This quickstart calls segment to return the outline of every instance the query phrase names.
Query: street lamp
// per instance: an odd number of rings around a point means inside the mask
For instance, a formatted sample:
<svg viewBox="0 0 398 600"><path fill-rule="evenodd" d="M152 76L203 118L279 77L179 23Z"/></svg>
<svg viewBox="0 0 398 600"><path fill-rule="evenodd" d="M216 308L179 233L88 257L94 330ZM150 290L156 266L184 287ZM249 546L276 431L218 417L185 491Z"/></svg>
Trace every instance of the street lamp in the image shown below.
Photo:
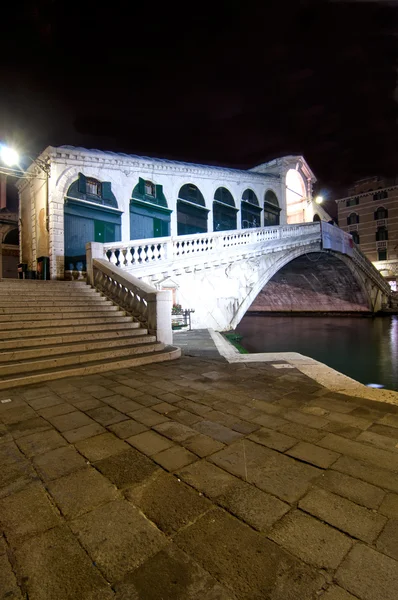
<svg viewBox="0 0 398 600"><path fill-rule="evenodd" d="M0 149L0 154L1 160L7 167L18 166L19 161L19 157L18 152L14 149L4 145L2 145Z"/></svg>
<svg viewBox="0 0 398 600"><path fill-rule="evenodd" d="M315 203L318 204L318 205L323 203L323 197L319 195L315 198Z"/></svg>

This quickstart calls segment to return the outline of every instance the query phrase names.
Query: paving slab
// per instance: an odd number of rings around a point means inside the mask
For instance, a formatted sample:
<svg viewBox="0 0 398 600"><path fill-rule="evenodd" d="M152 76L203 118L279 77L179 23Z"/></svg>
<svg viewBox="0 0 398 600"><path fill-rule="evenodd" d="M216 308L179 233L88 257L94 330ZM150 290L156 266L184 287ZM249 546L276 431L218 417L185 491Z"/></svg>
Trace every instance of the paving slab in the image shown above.
<svg viewBox="0 0 398 600"><path fill-rule="evenodd" d="M74 518L92 510L98 506L120 498L120 494L110 482L93 467L87 467L48 483L48 490L63 515L67 518Z"/></svg>
<svg viewBox="0 0 398 600"><path fill-rule="evenodd" d="M31 434L51 429L51 425L44 419L40 417L35 417L35 418L8 425L7 429L11 434L14 439L18 439L21 437Z"/></svg>
<svg viewBox="0 0 398 600"><path fill-rule="evenodd" d="M398 563L393 559L382 554L371 548L362 544L357 544L353 548L339 568L336 574L336 579L339 585L362 600L396 600L398 587Z"/></svg>
<svg viewBox="0 0 398 600"><path fill-rule="evenodd" d="M347 474L390 491L398 493L398 474L385 470L387 469L378 468L364 461L350 458L351 457L343 456L333 464L333 469Z"/></svg>
<svg viewBox="0 0 398 600"><path fill-rule="evenodd" d="M113 595L107 583L68 528L64 526L52 529L24 542L15 553L18 572L22 579L29 598L36 600L60 599L65 600L106 600L111 599Z"/></svg>
<svg viewBox="0 0 398 600"><path fill-rule="evenodd" d="M73 412L76 410L73 405L65 402L49 407L37 410L38 414L45 418L50 417L57 416Z"/></svg>
<svg viewBox="0 0 398 600"><path fill-rule="evenodd" d="M248 524L259 531L268 531L274 523L290 510L290 506L275 497L260 490L245 482L239 481L224 493L217 497L217 503Z"/></svg>
<svg viewBox="0 0 398 600"><path fill-rule="evenodd" d="M67 443L63 437L56 431L52 429L43 431L18 438L17 443L22 452L28 457L32 457L66 445Z"/></svg>
<svg viewBox="0 0 398 600"><path fill-rule="evenodd" d="M378 467L389 469L393 471L398 471L398 453L389 452L389 451L369 446L363 443L348 439L332 434L328 434L318 442L320 446L351 457L355 459L363 460Z"/></svg>
<svg viewBox="0 0 398 600"><path fill-rule="evenodd" d="M321 596L320 600L357 600L357 597L355 597L339 586L333 585L325 591L325 593Z"/></svg>
<svg viewBox="0 0 398 600"><path fill-rule="evenodd" d="M133 419L129 419L114 424L108 425L107 429L108 429L118 436L119 438L124 439L143 432L148 430L148 427L138 422Z"/></svg>
<svg viewBox="0 0 398 600"><path fill-rule="evenodd" d="M349 537L331 527L322 523L316 519L298 510L293 510L277 523L268 535L269 538L299 558L319 568L326 569L336 569L342 561L352 546L352 542Z"/></svg>
<svg viewBox="0 0 398 600"><path fill-rule="evenodd" d="M387 493L383 500L379 509L380 513L390 518L398 519L398 494Z"/></svg>
<svg viewBox="0 0 398 600"><path fill-rule="evenodd" d="M171 544L148 560L136 570L114 586L116 593L115 600L125 600L137 598L141 600L233 600L237 598L222 586L206 571L174 544ZM158 577L160 572L162 576Z"/></svg>
<svg viewBox="0 0 398 600"><path fill-rule="evenodd" d="M175 543L224 586L234 592L242 600L258 600L270 597L276 600L308 600L314 598L316 593L322 588L325 580L321 574L293 557L287 552L275 545L262 534L255 531L221 509L210 511L180 532L174 538Z"/></svg>
<svg viewBox="0 0 398 600"><path fill-rule="evenodd" d="M86 466L86 460L71 446L65 446L34 457L33 464L43 481L47 482L61 477Z"/></svg>
<svg viewBox="0 0 398 600"><path fill-rule="evenodd" d="M108 581L116 581L121 579L129 572L141 565L147 559L158 552L168 543L167 538L130 503L124 500L109 503L90 512L70 522L72 530L78 537L81 543Z"/></svg>
<svg viewBox="0 0 398 600"><path fill-rule="evenodd" d="M172 441L154 431L148 430L128 438L126 441L138 450L148 456L152 456L174 445Z"/></svg>
<svg viewBox="0 0 398 600"><path fill-rule="evenodd" d="M243 440L235 443L213 455L208 459L232 474L237 476L248 482L253 483L262 490L270 493L287 502L295 502L307 491L313 481L320 473L319 469L296 460L248 440Z"/></svg>
<svg viewBox="0 0 398 600"><path fill-rule="evenodd" d="M398 519L392 519L387 522L385 527L377 540L376 545L377 549L385 554L398 561Z"/></svg>
<svg viewBox="0 0 398 600"><path fill-rule="evenodd" d="M181 442L184 447L192 452L201 458L208 456L220 450L225 447L222 443L217 441L210 437L203 434L197 434Z"/></svg>
<svg viewBox="0 0 398 600"><path fill-rule="evenodd" d="M326 469L332 465L341 456L337 452L326 450L308 442L300 442L287 452L288 455L321 468Z"/></svg>
<svg viewBox="0 0 398 600"><path fill-rule="evenodd" d="M133 448L128 448L127 450L103 459L94 463L95 468L99 470L102 474L118 488L122 488L143 482L147 479L159 469L154 462L144 455Z"/></svg>
<svg viewBox="0 0 398 600"><path fill-rule="evenodd" d="M115 409L110 406L105 406L86 411L88 416L92 419L97 422L104 426L120 422L128 419L128 417L122 413Z"/></svg>
<svg viewBox="0 0 398 600"><path fill-rule="evenodd" d="M63 432L63 436L68 442L73 444L98 435L106 432L105 428L98 423L92 422L91 424L81 427L67 431Z"/></svg>
<svg viewBox="0 0 398 600"><path fill-rule="evenodd" d="M57 415L53 417L47 417L47 421L49 421L59 432L68 431L71 429L76 429L79 427L84 427L84 425L92 425L94 421L82 412L76 409L76 411L61 415Z"/></svg>
<svg viewBox="0 0 398 600"><path fill-rule="evenodd" d="M179 446L174 446L155 454L152 457L152 459L161 466L168 471L175 471L189 464L198 460L198 457L194 454L186 449Z"/></svg>
<svg viewBox="0 0 398 600"><path fill-rule="evenodd" d="M390 437L382 435L373 431L364 431L355 439L358 441L367 443L379 448L381 448L392 451L398 453L398 440Z"/></svg>
<svg viewBox="0 0 398 600"><path fill-rule="evenodd" d="M213 504L197 491L193 489L174 476L159 470L141 484L132 488L126 492L126 497L166 534L171 535L195 520L202 514L212 508Z"/></svg>
<svg viewBox="0 0 398 600"><path fill-rule="evenodd" d="M7 600L23 600L23 596L17 583L16 578L9 560L7 555L4 553L0 553L0 598Z"/></svg>
<svg viewBox="0 0 398 600"><path fill-rule="evenodd" d="M154 426L153 429L162 435L166 437L175 442L183 442L193 437L198 435L197 431L186 425L172 421L168 421Z"/></svg>
<svg viewBox="0 0 398 600"><path fill-rule="evenodd" d="M323 430L316 429L300 424L286 421L283 425L275 427L277 430L291 437L295 438L299 440L308 442L315 443L326 435Z"/></svg>
<svg viewBox="0 0 398 600"><path fill-rule="evenodd" d="M378 509L382 503L386 493L380 488L345 474L333 470L329 470L322 473L320 477L314 482L317 486L344 497L358 504L366 507L370 509ZM398 502L397 504L397 517L398 515ZM380 512L384 513L380 507Z"/></svg>
<svg viewBox="0 0 398 600"><path fill-rule="evenodd" d="M248 436L248 440L249 439L257 443L276 450L283 452L287 450L293 446L297 443L296 439L279 432L269 429L263 427L257 431Z"/></svg>
<svg viewBox="0 0 398 600"><path fill-rule="evenodd" d="M354 537L371 544L377 537L386 524L386 517L377 514L373 511L358 505L346 499L321 489L312 489L305 497L300 500L298 505L300 509L305 511Z"/></svg>
<svg viewBox="0 0 398 600"><path fill-rule="evenodd" d="M177 471L178 477L210 498L215 499L224 494L232 487L238 484L240 480L221 469L215 465L210 463L205 460L201 460L194 463Z"/></svg>
<svg viewBox="0 0 398 600"><path fill-rule="evenodd" d="M8 496L0 500L0 505L1 523L8 540L14 547L19 545L23 537L41 532L61 524L60 516L57 510L51 502L42 484L35 481L22 490Z"/></svg>
<svg viewBox="0 0 398 600"><path fill-rule="evenodd" d="M23 406L19 406L8 410L1 413L0 417L1 423L8 424L19 423L19 422L37 417L37 413L30 406L27 405Z"/></svg>
<svg viewBox="0 0 398 600"><path fill-rule="evenodd" d="M122 452L128 449L128 445L113 434L108 432L75 443L75 446L79 452L85 456L89 461L94 462L115 454Z"/></svg>
<svg viewBox="0 0 398 600"><path fill-rule="evenodd" d="M242 434L241 434L218 423L206 420L199 421L201 422L193 424L193 428L197 431L225 444L229 444L233 442L238 439L242 438Z"/></svg>

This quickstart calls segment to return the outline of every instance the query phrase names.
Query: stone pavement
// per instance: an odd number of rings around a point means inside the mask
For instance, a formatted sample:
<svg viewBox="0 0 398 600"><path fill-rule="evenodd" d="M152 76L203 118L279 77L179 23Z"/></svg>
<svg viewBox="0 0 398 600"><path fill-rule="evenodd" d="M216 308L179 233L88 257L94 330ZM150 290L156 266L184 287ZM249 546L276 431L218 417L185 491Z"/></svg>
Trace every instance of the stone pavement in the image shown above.
<svg viewBox="0 0 398 600"><path fill-rule="evenodd" d="M351 600L397 600L398 591L398 407L332 393L287 364L229 364L217 358L184 357L176 361L15 389L0 393L0 598L39 600Z"/></svg>

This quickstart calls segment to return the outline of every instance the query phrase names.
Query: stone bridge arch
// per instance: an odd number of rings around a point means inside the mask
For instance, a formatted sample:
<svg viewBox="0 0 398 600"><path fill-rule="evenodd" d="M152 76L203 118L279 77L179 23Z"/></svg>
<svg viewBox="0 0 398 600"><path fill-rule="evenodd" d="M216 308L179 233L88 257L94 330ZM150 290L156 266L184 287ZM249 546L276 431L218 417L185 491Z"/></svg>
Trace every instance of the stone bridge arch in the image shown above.
<svg viewBox="0 0 398 600"><path fill-rule="evenodd" d="M273 262L261 270L258 280L246 296L242 298L241 302L231 320L231 328L235 328L249 309L258 310L261 305L256 306L255 301L267 285L279 274L283 275L284 269L300 258L308 257L311 264L312 275L316 277L314 273L315 267L318 261L329 262L329 266L343 265L352 282L352 289L345 289L356 301L350 302L337 296L330 296L330 306L321 303L314 305L309 302L307 307L300 304L300 298L291 298L297 304L289 306L277 301L281 298L276 298L274 302L267 306L270 312L279 310L284 312L290 310L298 312L321 310L366 312L375 310L375 301L377 301L377 288L356 266L352 260L344 255L331 251L313 248L309 249L297 248L285 253L277 253L282 255L275 258ZM336 278L336 267L322 283L323 285L317 290L311 289L312 297L327 292L327 288L331 282L331 278ZM296 264L296 276L307 276L300 271L300 265ZM276 284L270 293L279 294L278 286ZM348 281L341 281L339 285L344 286ZM297 289L292 288L291 293L297 292ZM310 289L312 281L307 281ZM335 282L337 290L339 282Z"/></svg>

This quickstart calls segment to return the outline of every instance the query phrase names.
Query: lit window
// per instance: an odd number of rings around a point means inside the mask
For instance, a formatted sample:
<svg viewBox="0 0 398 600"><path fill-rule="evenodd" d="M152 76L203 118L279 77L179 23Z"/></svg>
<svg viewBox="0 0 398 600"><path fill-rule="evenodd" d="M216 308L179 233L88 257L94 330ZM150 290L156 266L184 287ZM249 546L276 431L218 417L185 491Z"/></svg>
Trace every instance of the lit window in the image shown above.
<svg viewBox="0 0 398 600"><path fill-rule="evenodd" d="M145 194L150 196L155 197L155 185L151 182L149 181L145 181Z"/></svg>
<svg viewBox="0 0 398 600"><path fill-rule="evenodd" d="M91 179L87 178L86 183L86 191L88 195L99 196L101 196L101 183L94 179Z"/></svg>

